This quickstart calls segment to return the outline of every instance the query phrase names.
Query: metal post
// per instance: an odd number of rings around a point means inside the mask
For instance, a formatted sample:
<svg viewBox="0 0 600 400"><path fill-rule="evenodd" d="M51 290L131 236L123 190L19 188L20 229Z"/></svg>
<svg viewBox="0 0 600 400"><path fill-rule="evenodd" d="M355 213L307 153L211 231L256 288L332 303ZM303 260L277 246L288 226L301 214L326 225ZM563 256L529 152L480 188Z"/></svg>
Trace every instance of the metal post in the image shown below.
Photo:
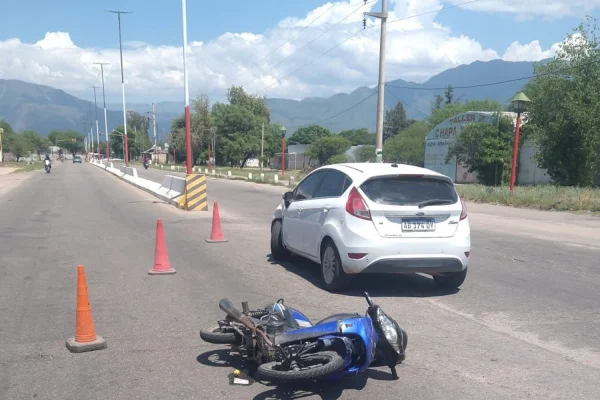
<svg viewBox="0 0 600 400"><path fill-rule="evenodd" d="M92 86L92 87L94 91L94 103L95 115L96 129L97 149L97 159L100 160L100 155L99 157L100 151L100 146L99 125L98 120L97 105L96 86Z"/></svg>
<svg viewBox="0 0 600 400"><path fill-rule="evenodd" d="M285 172L285 136L283 136L281 140L282 156L281 155L282 169L282 176L284 176Z"/></svg>
<svg viewBox="0 0 600 400"><path fill-rule="evenodd" d="M121 14L126 14L131 13L124 11L107 11L109 12L117 14L118 18L119 39L120 53L121 76L122 78L122 98L123 110L124 132L123 140L124 142L124 153L125 165L128 166L129 162L128 144L127 127L126 104L125 97L125 86L123 68L122 42L121 27L121 20L120 18Z"/></svg>
<svg viewBox="0 0 600 400"><path fill-rule="evenodd" d="M156 119L155 106L153 102L152 104L153 126L154 144L155 163L157 163L157 136L156 123Z"/></svg>
<svg viewBox="0 0 600 400"><path fill-rule="evenodd" d="M383 132L384 110L384 94L385 86L384 75L386 39L386 25L388 16L387 7L387 0L382 0L382 8L380 13L372 12L366 12L364 15L375 17L381 20L380 48L379 61L379 70L378 93L377 112L376 135L376 162L380 163L384 161L382 160L383 142Z"/></svg>
<svg viewBox="0 0 600 400"><path fill-rule="evenodd" d="M105 148L106 154L106 160L108 164L109 158L109 137L107 123L107 113L105 97L105 85L104 80L103 67L104 65L108 65L110 63L106 63L101 62L97 63L93 63L101 66L101 70L102 86L103 100L104 122L104 132L106 136L105 140L106 150Z"/></svg>
<svg viewBox="0 0 600 400"><path fill-rule="evenodd" d="M187 40L187 30L186 7L186 0L182 0L182 18L183 40L183 60L184 80L185 114L186 156L186 171L188 175L192 173L192 160L191 137L191 123L189 99L188 76L186 66Z"/></svg>
<svg viewBox="0 0 600 400"><path fill-rule="evenodd" d="M261 153L259 163L260 161L260 169L262 172L263 168L263 161L264 143L264 122L262 123L261 142Z"/></svg>
<svg viewBox="0 0 600 400"><path fill-rule="evenodd" d="M512 194L514 189L516 178L516 169L517 165L518 155L519 140L520 132L521 112L517 112L517 116L514 141L513 149L512 166L510 186L510 193Z"/></svg>
<svg viewBox="0 0 600 400"><path fill-rule="evenodd" d="M208 148L208 167L209 173L211 170L211 145L209 141Z"/></svg>

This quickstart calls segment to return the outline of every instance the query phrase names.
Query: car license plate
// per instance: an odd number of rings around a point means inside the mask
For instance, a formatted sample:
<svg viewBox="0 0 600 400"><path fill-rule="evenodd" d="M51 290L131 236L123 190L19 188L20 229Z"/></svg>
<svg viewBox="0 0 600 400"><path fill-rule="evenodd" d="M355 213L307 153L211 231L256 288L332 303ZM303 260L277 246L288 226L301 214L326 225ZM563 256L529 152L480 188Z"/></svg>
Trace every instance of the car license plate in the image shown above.
<svg viewBox="0 0 600 400"><path fill-rule="evenodd" d="M435 231L436 227L435 220L433 219L418 219L420 220L412 219L408 220L404 219L402 221L402 232L426 232Z"/></svg>

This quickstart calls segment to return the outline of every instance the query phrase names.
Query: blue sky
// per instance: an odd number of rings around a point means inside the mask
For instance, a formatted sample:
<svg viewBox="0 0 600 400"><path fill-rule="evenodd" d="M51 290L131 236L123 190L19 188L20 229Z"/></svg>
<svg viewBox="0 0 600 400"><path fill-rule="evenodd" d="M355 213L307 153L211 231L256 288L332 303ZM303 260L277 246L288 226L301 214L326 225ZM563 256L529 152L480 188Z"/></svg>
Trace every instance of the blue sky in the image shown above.
<svg viewBox="0 0 600 400"><path fill-rule="evenodd" d="M100 48L115 47L117 43L116 16L104 12L105 8L131 11L135 14L122 16L123 41L141 41L156 45L178 45L182 42L181 21L181 3L177 0L109 0L105 1L91 0L25 0L11 2L3 5L3 14L11 17L4 18L0 26L0 39L18 38L25 42L34 42L41 39L47 31L67 31L78 46ZM190 41L208 41L216 38L225 32L245 32L262 33L287 16L301 16L325 2L320 0L283 1L279 0L229 0L225 2L216 1L188 0L188 37ZM500 13L490 14L455 8L440 13L437 20L456 32L478 39L484 46L503 50L514 41L528 42L538 39L544 48L563 39L566 33L580 22L580 18L568 17L550 21L542 18L531 21L516 21L513 15ZM591 15L600 16L597 11ZM33 23L23 24L25 20Z"/></svg>
<svg viewBox="0 0 600 400"><path fill-rule="evenodd" d="M369 6L362 8L343 24L333 28L334 24L362 4L361 0L343 0L321 19L276 53L260 61L319 13L306 14L325 4L326 0L231 0L224 2L188 0L188 40L205 43L191 50L189 64L192 95L202 92L222 98L228 86L241 83L252 92L274 97L303 98L351 91L360 86L372 86L376 83L379 29L368 30L321 58L321 54L361 28L361 15ZM76 95L87 93L89 85L98 84L98 68L90 65L94 61L110 61L106 71L109 98L120 96L117 17L103 10L116 9L134 12L122 17L123 39L125 46L129 42L144 42L147 46L125 48L126 78L131 98L142 100L159 97L163 100L180 99L182 82L181 42L181 2L177 0L17 0L3 3L3 18L0 24L0 77L24 80L60 88ZM510 61L535 61L552 55L551 47L565 38L582 20L586 5L592 15L599 17L600 0L479 0L476 6L454 8L394 25L406 30L388 31L386 79L402 79L422 82L443 70L474 61L501 58ZM396 9L401 16L436 10L441 6L462 3L467 0L403 0L398 2L390 1L390 10ZM278 24L288 16L303 20L295 26ZM301 47L322 32L327 34L305 48ZM223 35L229 32L251 34L240 36ZM21 43L7 41L16 37ZM31 46L40 40L42 45Z"/></svg>

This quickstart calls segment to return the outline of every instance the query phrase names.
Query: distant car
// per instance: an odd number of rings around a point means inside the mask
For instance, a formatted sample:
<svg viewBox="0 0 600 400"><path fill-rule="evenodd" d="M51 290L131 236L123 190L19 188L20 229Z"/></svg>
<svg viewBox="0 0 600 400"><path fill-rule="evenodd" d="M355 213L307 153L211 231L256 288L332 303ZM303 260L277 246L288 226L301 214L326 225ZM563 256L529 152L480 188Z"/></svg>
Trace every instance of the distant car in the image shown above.
<svg viewBox="0 0 600 400"><path fill-rule="evenodd" d="M78 156L74 156L73 161L73 163L82 163L82 157L77 155Z"/></svg>
<svg viewBox="0 0 600 400"><path fill-rule="evenodd" d="M451 178L431 170L408 165L381 163L331 164L315 170L302 179L294 190L286 193L274 213L271 228L271 255L277 261L284 261L292 253L320 264L323 281L328 290L338 290L344 287L351 276L368 273L423 273L432 275L437 286L444 288L458 288L465 281L471 249L470 228L465 202L459 197Z"/></svg>

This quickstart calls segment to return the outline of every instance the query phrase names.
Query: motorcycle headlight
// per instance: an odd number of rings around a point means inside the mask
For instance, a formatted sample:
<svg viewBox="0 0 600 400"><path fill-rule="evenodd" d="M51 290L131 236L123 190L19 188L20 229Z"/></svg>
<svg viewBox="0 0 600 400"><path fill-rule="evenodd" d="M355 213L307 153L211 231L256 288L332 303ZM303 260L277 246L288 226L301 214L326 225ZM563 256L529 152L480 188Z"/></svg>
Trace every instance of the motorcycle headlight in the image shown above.
<svg viewBox="0 0 600 400"><path fill-rule="evenodd" d="M377 319L381 328L386 339L398 354L401 354L402 351L401 346L401 333L398 328L394 321L390 318L379 308L377 310Z"/></svg>

